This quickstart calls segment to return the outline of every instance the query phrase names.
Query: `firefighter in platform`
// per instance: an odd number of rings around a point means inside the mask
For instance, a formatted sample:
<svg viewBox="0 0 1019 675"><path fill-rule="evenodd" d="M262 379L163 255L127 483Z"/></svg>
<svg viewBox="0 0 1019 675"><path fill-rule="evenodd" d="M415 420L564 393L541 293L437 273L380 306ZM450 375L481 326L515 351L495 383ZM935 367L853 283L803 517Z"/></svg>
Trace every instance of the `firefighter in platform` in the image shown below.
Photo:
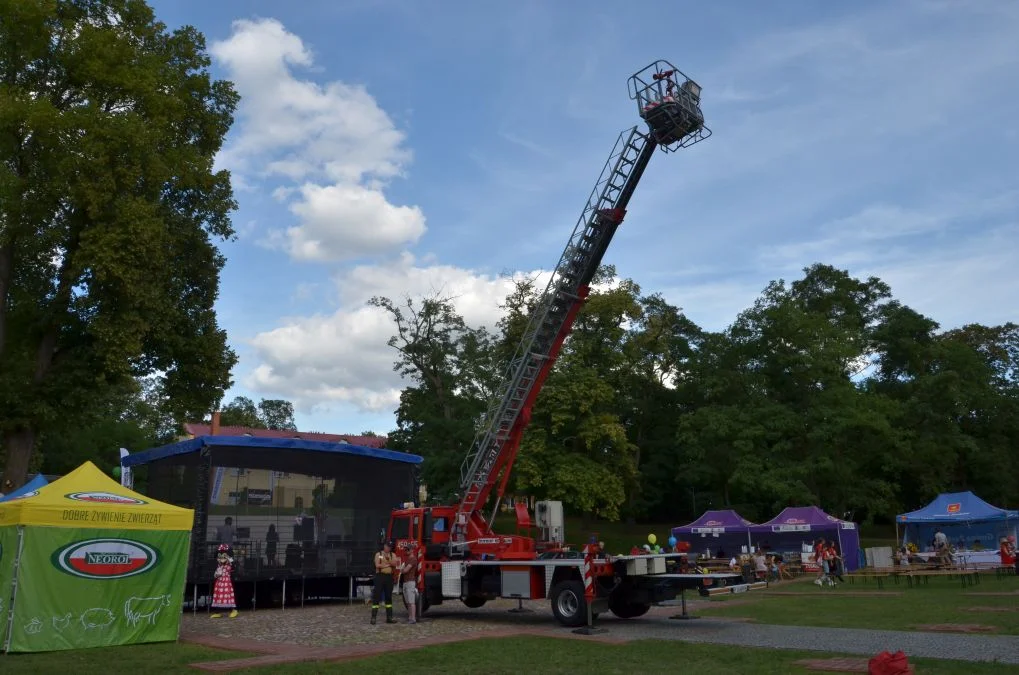
<svg viewBox="0 0 1019 675"><path fill-rule="evenodd" d="M383 543L382 550L376 553L374 558L375 572L372 597L372 610L370 622L373 626L376 622L380 601L385 603L387 623L395 623L393 616L393 600L394 574L397 570L398 561L392 550L392 543L388 540Z"/></svg>

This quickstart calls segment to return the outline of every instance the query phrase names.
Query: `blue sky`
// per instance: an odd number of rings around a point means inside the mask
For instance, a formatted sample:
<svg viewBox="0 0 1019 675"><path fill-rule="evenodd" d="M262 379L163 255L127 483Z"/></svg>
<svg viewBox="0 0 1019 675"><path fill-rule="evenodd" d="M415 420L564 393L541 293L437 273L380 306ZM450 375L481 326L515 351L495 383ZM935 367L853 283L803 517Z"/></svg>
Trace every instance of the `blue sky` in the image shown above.
<svg viewBox="0 0 1019 675"><path fill-rule="evenodd" d="M840 3L518 1L511 3L308 0L291 4L258 0L155 0L156 14L171 27L191 23L206 35L216 75L234 81L243 101L218 164L235 172L237 241L228 244L218 313L240 358L228 399L237 394L294 400L299 429L346 433L391 431L401 382L392 370L391 323L365 303L373 295L451 294L470 323L493 324L509 284L504 273L537 273L554 265L618 133L640 122L625 89L628 76L658 58L668 59L701 84L710 140L684 151L655 155L605 260L648 292L659 291L705 329L723 329L773 278L795 279L805 266L819 261L887 280L897 298L950 327L972 322L992 324L1019 319L1019 49L1019 3L934 0Z"/></svg>

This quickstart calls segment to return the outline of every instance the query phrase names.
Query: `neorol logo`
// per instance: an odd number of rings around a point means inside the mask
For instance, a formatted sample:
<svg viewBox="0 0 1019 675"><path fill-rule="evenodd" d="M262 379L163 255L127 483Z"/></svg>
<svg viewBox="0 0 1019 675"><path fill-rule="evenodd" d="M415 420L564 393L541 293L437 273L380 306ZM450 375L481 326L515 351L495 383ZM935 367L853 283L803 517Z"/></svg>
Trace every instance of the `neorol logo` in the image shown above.
<svg viewBox="0 0 1019 675"><path fill-rule="evenodd" d="M77 577L96 580L119 579L138 575L147 572L157 565L160 553L151 545L126 539L106 538L76 542L58 550L53 554L52 561L57 568L66 573Z"/></svg>
<svg viewBox="0 0 1019 675"><path fill-rule="evenodd" d="M67 499L76 501L100 504L129 505L143 505L148 502L130 497L107 492L76 492L65 495Z"/></svg>

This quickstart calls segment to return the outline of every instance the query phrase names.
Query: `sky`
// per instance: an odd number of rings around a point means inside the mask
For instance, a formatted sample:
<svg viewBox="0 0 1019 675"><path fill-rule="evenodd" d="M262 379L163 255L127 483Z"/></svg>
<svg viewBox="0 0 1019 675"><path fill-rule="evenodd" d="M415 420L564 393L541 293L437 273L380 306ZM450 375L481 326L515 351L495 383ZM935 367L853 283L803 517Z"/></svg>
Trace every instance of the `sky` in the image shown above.
<svg viewBox="0 0 1019 675"><path fill-rule="evenodd" d="M541 274L555 265L619 133L641 123L626 79L657 59L666 59L700 84L709 139L688 149L654 155L604 261L649 293L658 291L704 329L723 330L774 279L794 280L813 262L832 264L858 277L875 275L889 283L896 298L949 328L975 322L994 325L1019 319L1019 186L1019 3L952 0L835 3L787 2L675 3L560 0L505 3L342 0L153 0L155 12L171 28L191 24L205 35L215 77L232 81L242 99L216 166L231 170L238 208L233 217L237 238L221 245L226 261L217 313L239 358L225 402L238 395L292 400L301 431L388 433L394 428L400 389L407 385L393 369L396 352L385 344L396 328L382 311L368 306L370 297L450 296L470 325L494 325L513 276Z"/></svg>

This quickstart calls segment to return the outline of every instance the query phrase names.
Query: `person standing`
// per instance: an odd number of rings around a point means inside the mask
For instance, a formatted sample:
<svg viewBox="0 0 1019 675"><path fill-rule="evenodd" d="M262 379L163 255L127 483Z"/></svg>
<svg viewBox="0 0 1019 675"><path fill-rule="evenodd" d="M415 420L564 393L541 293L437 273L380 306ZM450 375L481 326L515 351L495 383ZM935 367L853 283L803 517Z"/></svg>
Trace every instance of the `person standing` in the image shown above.
<svg viewBox="0 0 1019 675"><path fill-rule="evenodd" d="M267 563L269 567L276 567L277 563L277 548L279 540L279 536L276 530L275 524L270 524L267 531L266 538L266 553Z"/></svg>
<svg viewBox="0 0 1019 675"><path fill-rule="evenodd" d="M416 624L416 613L418 594L417 582L418 572L418 562L417 557L410 544L406 544L405 549L405 558L401 567L402 589L404 600L408 610L408 624Z"/></svg>
<svg viewBox="0 0 1019 675"><path fill-rule="evenodd" d="M213 599L211 607L214 610L230 610L229 618L236 618L238 614L236 607L236 602L233 581L234 561L231 548L226 544L220 544L217 553L217 568L214 574ZM210 615L213 619L221 617L221 613L217 612Z"/></svg>
<svg viewBox="0 0 1019 675"><path fill-rule="evenodd" d="M394 623L393 614L392 597L396 562L391 542L387 540L383 544L382 550L376 553L374 558L375 574L372 597L372 610L370 624L375 625L379 609L379 603L384 601L386 610L386 623Z"/></svg>

